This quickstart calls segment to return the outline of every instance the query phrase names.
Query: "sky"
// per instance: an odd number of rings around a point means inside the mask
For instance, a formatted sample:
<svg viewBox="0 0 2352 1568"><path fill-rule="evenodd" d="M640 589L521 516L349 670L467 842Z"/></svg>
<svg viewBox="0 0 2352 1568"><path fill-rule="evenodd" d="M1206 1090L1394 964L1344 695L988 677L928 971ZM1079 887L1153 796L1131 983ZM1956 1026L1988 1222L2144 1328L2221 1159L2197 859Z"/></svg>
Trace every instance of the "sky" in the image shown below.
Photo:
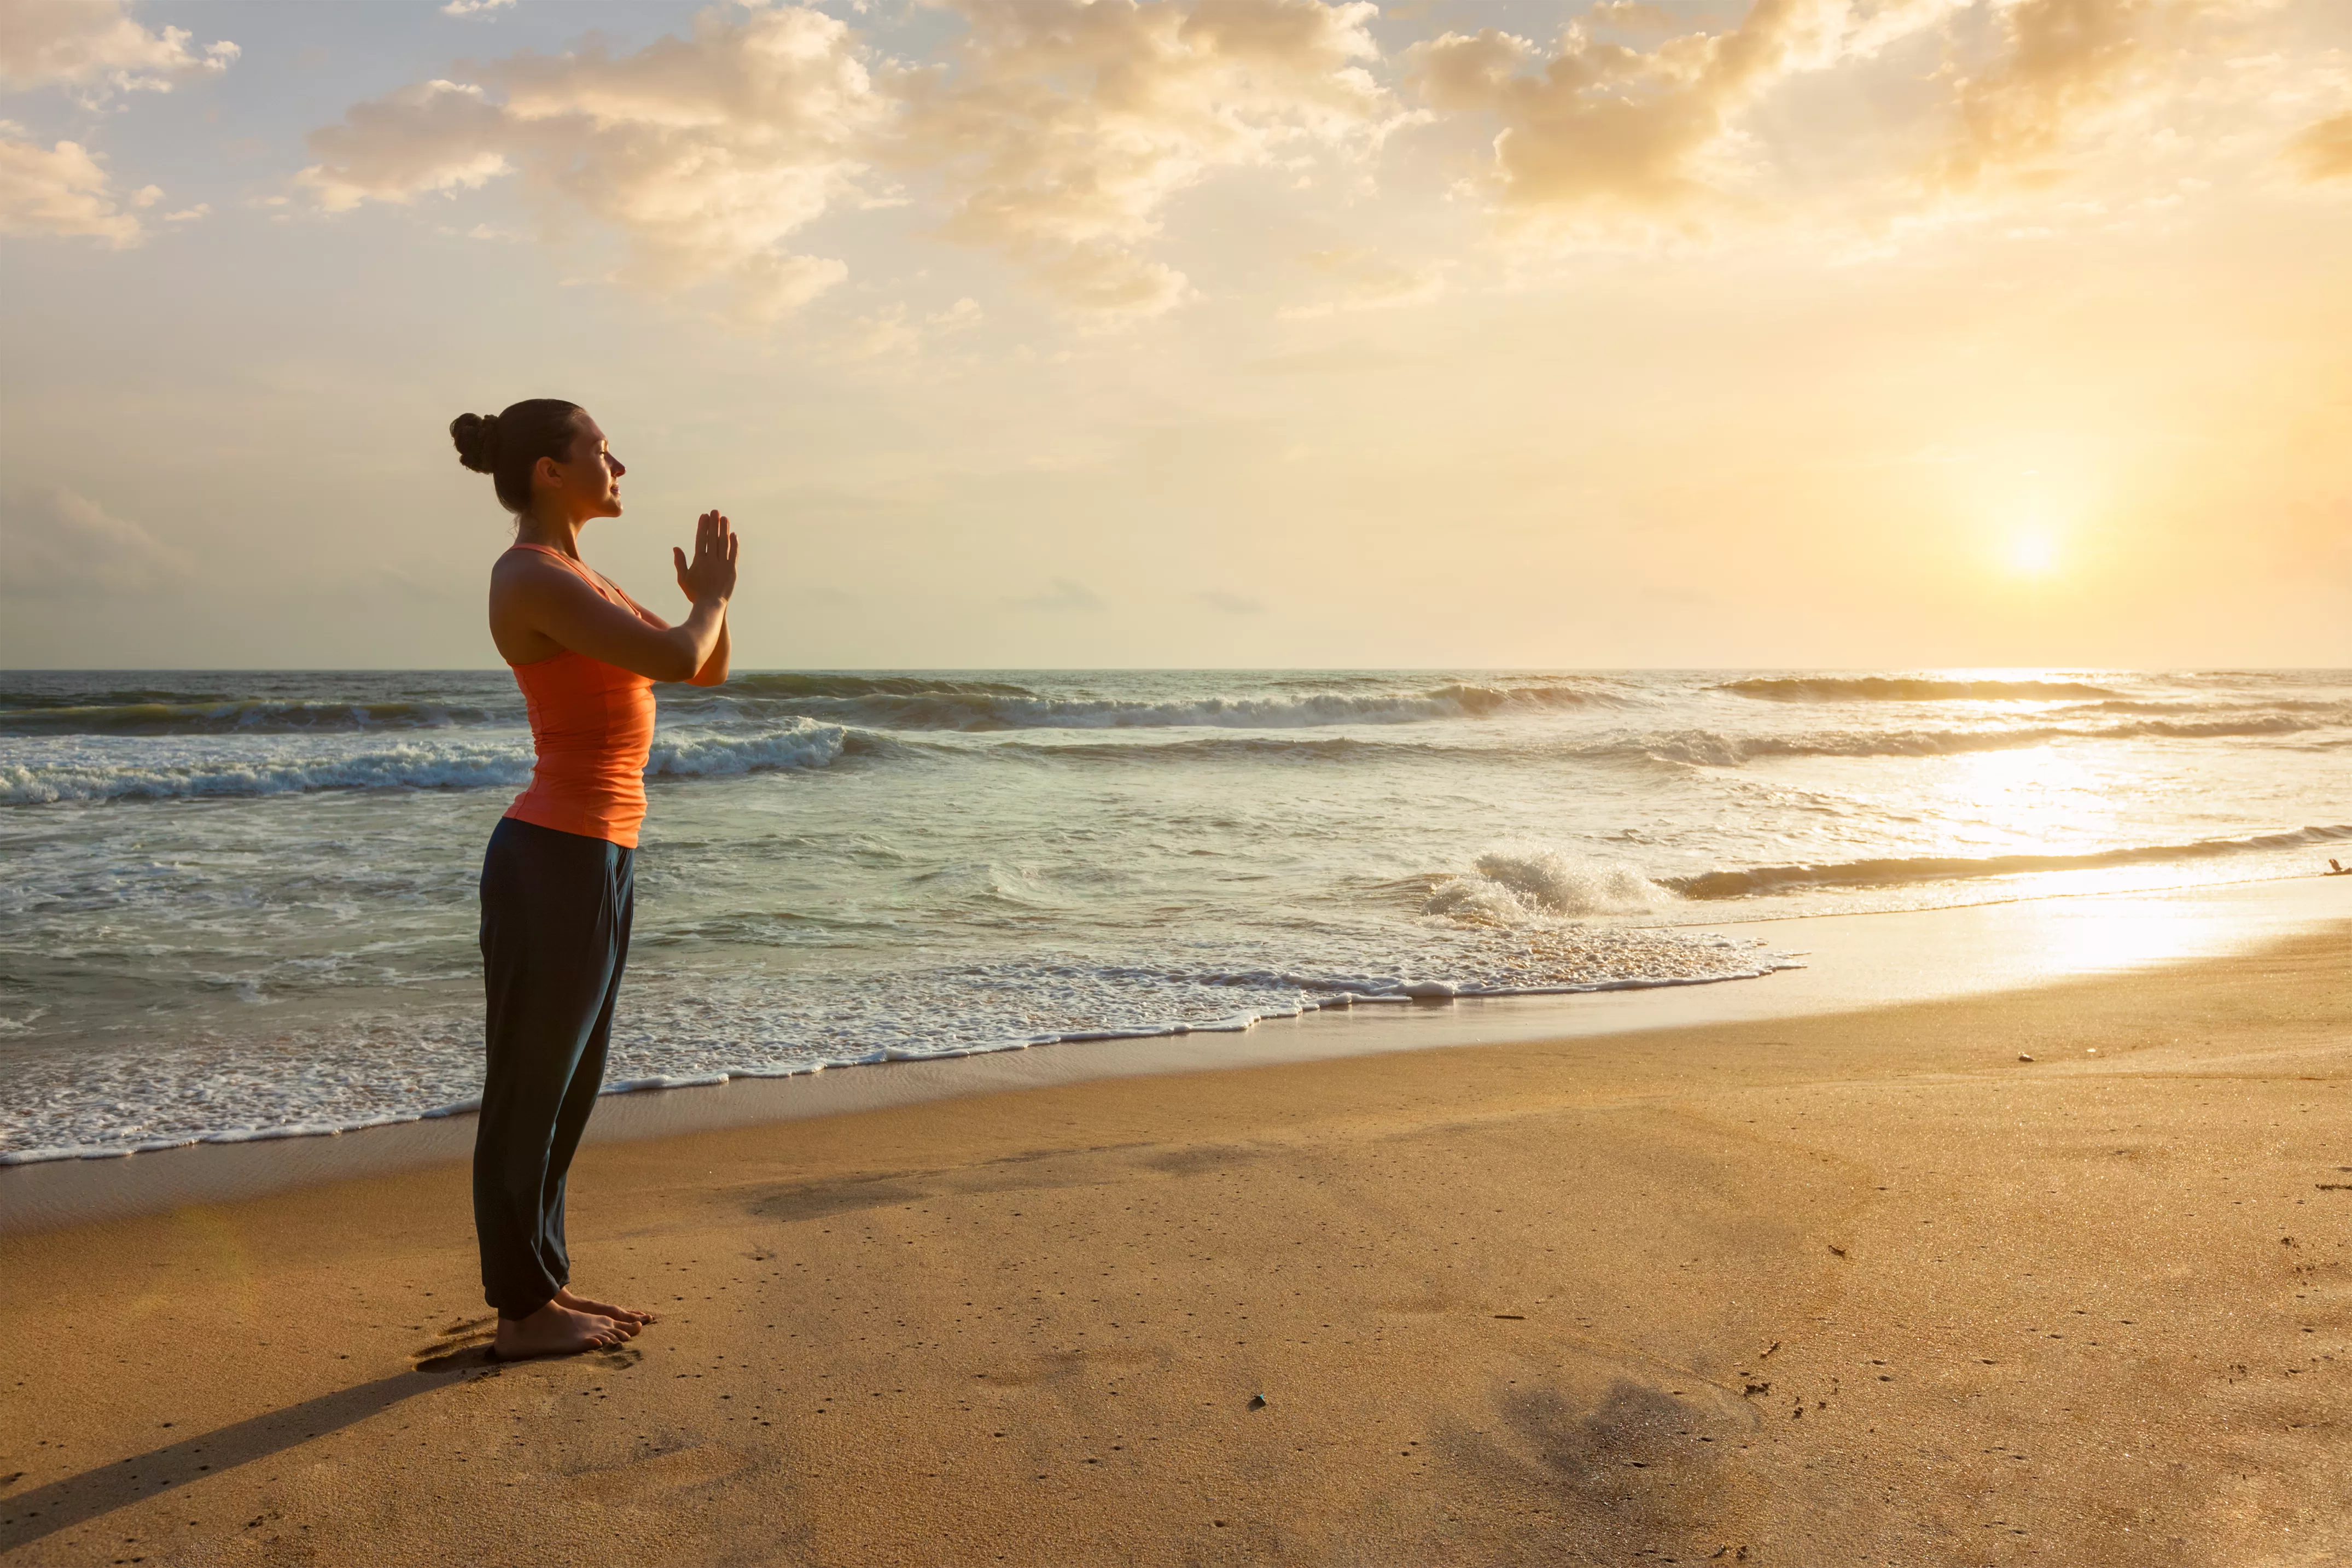
<svg viewBox="0 0 2352 1568"><path fill-rule="evenodd" d="M934 0L818 5L387 0L346 5L12 0L0 10L0 667L494 667L482 592L511 525L446 435L456 414L556 395L590 408L629 467L624 517L591 526L583 553L653 606L683 606L667 563L703 507L724 508L743 538L734 657L741 668L2342 666L2352 664L2352 6L2336 0Z"/></svg>

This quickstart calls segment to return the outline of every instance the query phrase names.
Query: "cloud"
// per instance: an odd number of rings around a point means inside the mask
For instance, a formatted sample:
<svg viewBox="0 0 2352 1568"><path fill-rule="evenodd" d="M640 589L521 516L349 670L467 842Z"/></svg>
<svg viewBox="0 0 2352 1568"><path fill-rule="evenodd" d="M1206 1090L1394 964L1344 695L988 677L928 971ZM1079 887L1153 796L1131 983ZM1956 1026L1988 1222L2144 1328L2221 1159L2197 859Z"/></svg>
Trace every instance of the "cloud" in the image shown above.
<svg viewBox="0 0 2352 1568"><path fill-rule="evenodd" d="M155 32L131 19L120 0L0 0L0 88L20 89L63 86L93 106L118 91L170 91L175 77L222 72L240 54L237 45L223 40L195 50L189 32L171 26ZM0 234L96 238L121 249L140 243L147 232L135 212L158 201L163 193L152 184L118 196L99 156L79 141L60 141L47 148L26 139L23 126L0 120ZM173 222L202 214L193 207L173 216Z"/></svg>
<svg viewBox="0 0 2352 1568"><path fill-rule="evenodd" d="M121 0L9 0L0 7L0 83L18 89L57 85L78 88L102 97L110 90L170 91L174 77L221 72L241 53L235 42L218 41L195 51L187 30L168 26L155 32L131 19Z"/></svg>
<svg viewBox="0 0 2352 1568"><path fill-rule="evenodd" d="M887 110L845 26L813 9L790 5L698 13L688 37L665 37L634 53L615 57L593 37L577 50L552 57L524 51L482 68L480 82L427 81L360 105L309 139L317 162L299 177L326 211L345 211L370 201L404 204L516 174L553 228L582 215L621 235L628 246L622 280L664 294L723 284L741 316L769 320L795 310L846 276L842 262L791 253L784 242L856 187L865 140Z"/></svg>
<svg viewBox="0 0 2352 1568"><path fill-rule="evenodd" d="M1497 29L1446 34L1406 51L1408 82L1423 101L1446 116L1491 115L1500 122L1488 165L1475 183L1514 230L1600 237L1617 230L1687 234L1721 217L1862 222L1878 233L1906 212L1954 211L1951 199L2005 186L2027 192L2066 175L2062 154L2101 155L2118 166L2152 149L2199 149L2218 159L2275 103L2292 100L2294 61L2306 57L2279 0L1754 0L1736 26L1678 31L1652 42L1622 40L1656 24L1660 14L1630 1L1593 7L1547 47ZM1899 44L1940 39L1948 62L1938 70L1889 56ZM2314 127L2294 155L2306 171L2328 166L2325 127ZM1839 81L1807 99L1791 96L1796 79L1837 71ZM2127 123L2146 132L2126 145L2116 133ZM1869 120L1855 120L1857 93L1873 105Z"/></svg>
<svg viewBox="0 0 2352 1568"><path fill-rule="evenodd" d="M1996 9L2000 49L1984 69L1958 78L1953 90L1960 133L1944 161L1941 175L1947 185L1966 185L1990 172L2024 171L2032 178L2048 179L2051 171L2030 168L2051 156L2075 123L2122 98L2146 50L2145 33L2160 18L2192 7L2165 7L2147 0L2015 0Z"/></svg>
<svg viewBox="0 0 2352 1568"><path fill-rule="evenodd" d="M1050 580L1046 591L1030 596L1011 599L1006 601L1016 608L1045 612L1097 612L1106 608L1104 601L1085 585L1068 578L1056 577Z"/></svg>
<svg viewBox="0 0 2352 1568"><path fill-rule="evenodd" d="M1492 27L1470 36L1453 32L1414 47L1408 55L1412 81L1431 107L1447 113L1491 113L1501 120L1486 183L1501 207L1524 218L1549 214L1652 220L1685 213L1720 193L1725 178L1716 167L1737 116L1783 77L1873 53L1945 10L1942 0L1899 3L1864 12L1845 0L1758 0L1736 28L1672 34L1646 50L1595 37L1583 20L1570 25L1551 49Z"/></svg>
<svg viewBox="0 0 2352 1568"><path fill-rule="evenodd" d="M1282 308L1278 313L1283 319L1306 319L1348 312L1424 303L1437 298L1444 287L1444 263L1421 267L1407 267L1365 251L1342 247L1311 253L1304 258L1308 267L1327 281L1327 292L1319 299Z"/></svg>
<svg viewBox="0 0 2352 1568"><path fill-rule="evenodd" d="M2289 147L2287 156L2303 178L2313 183L2352 176L2352 111L2314 123L2298 135Z"/></svg>
<svg viewBox="0 0 2352 1568"><path fill-rule="evenodd" d="M516 0L448 0L440 9L443 15L460 17L489 12L513 5Z"/></svg>
<svg viewBox="0 0 2352 1568"><path fill-rule="evenodd" d="M985 314L975 299L965 296L944 309L916 318L902 302L855 319L844 350L845 357L856 359L910 359L919 354L924 348L946 337L979 327Z"/></svg>
<svg viewBox="0 0 2352 1568"><path fill-rule="evenodd" d="M1142 252L1160 234L1169 201L1217 168L1306 165L1317 153L1370 152L1400 119L1365 66L1379 56L1368 29L1377 6L1305 0L1201 0L1192 6L1133 0L943 0L968 26L947 64L894 74L909 112L892 147L897 161L939 182L950 207L940 231L950 239L1003 252L1068 306L1130 317L1164 313L1193 293L1183 274Z"/></svg>
<svg viewBox="0 0 2352 1568"><path fill-rule="evenodd" d="M22 128L0 120L0 234L100 239L119 249L139 245L146 233L135 210L152 205L163 193L151 185L118 197L99 158L79 143L63 140L47 149L16 137Z"/></svg>
<svg viewBox="0 0 2352 1568"><path fill-rule="evenodd" d="M689 38L667 37L617 57L593 38L560 57L519 53L479 68L474 80L419 82L350 110L341 124L315 131L301 183L329 212L470 190L514 175L551 218L584 214L628 239L631 280L666 293L723 278L748 314L773 317L793 309L845 276L843 264L791 255L781 242L839 204L886 204L865 178L877 161L922 180L942 204L945 238L1003 252L1074 308L1121 315L1156 315L1192 294L1182 274L1146 254L1171 198L1221 167L1306 167L1320 153L1368 153L1402 117L1365 67L1379 57L1366 26L1377 10L1363 0L940 0L966 24L943 63L922 67L875 59L844 23L803 5L713 7L696 16Z"/></svg>
<svg viewBox="0 0 2352 1568"><path fill-rule="evenodd" d="M1168 313L1199 293L1161 247L1180 197L1222 173L1250 169L1297 186L1339 177L1360 197L1399 128L1441 119L1491 139L1466 185L1498 216L1501 238L1528 246L1698 235L1734 223L1883 250L2027 199L2089 127L2104 128L2106 163L2170 201L2255 143L2266 156L2286 135L2274 117L2319 90L2280 0L1759 0L1700 7L1604 0L1544 42L1495 28L1443 34L1384 59L1364 0L925 0L923 31L946 34L921 60L886 57L845 22L804 5L737 0L696 13L688 30L625 53L593 35L561 55L526 51L362 103L314 135L301 184L323 211L427 201L505 183L536 211L543 237L617 236L624 259L616 272L593 254L572 269L671 297L709 288L754 320L788 317L845 280L845 262L802 253L821 219L910 206L933 236L1001 256L1083 320L1115 322ZM1320 286L1278 308L1293 319L1434 298L1454 277L1442 263L1393 261L1342 242L1308 258ZM945 327L879 301L842 312L835 341L850 359L906 358ZM2331 120L2310 129L2289 154L2310 179L2333 178L2342 133ZM2144 137L2113 133L2131 115Z"/></svg>
<svg viewBox="0 0 2352 1568"><path fill-rule="evenodd" d="M139 525L109 514L96 503L61 486L46 486L0 497L0 557L8 566L0 576L0 596L24 600L79 599L152 592L189 575L194 566L188 555L162 542Z"/></svg>
<svg viewBox="0 0 2352 1568"><path fill-rule="evenodd" d="M1198 601L1209 608L1226 613L1237 615L1252 615L1264 613L1267 606L1256 598L1221 591L1201 591L1195 596Z"/></svg>

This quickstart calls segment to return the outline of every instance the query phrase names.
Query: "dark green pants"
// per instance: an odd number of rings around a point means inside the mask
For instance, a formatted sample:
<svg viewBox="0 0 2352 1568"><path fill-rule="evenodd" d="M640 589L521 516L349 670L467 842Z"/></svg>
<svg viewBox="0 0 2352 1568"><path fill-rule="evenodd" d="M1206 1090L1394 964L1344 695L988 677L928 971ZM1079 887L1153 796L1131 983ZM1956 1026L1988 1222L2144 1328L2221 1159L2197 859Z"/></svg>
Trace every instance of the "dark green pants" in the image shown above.
<svg viewBox="0 0 2352 1568"><path fill-rule="evenodd" d="M480 941L487 988L487 1064L473 1166L473 1197L486 1299L504 1318L524 1318L547 1302L570 1279L564 1231L564 1194L569 1166L601 1087L615 1000L625 962L633 910L634 851L601 839L559 831L509 818L501 820L490 839L482 871Z"/></svg>

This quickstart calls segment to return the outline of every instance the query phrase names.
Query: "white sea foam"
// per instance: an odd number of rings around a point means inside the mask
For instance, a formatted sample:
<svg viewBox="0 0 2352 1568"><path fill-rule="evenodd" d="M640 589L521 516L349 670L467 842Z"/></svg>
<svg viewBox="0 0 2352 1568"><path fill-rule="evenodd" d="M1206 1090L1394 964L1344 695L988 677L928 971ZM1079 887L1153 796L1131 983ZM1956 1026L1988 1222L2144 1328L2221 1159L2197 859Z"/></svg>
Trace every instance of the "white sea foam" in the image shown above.
<svg viewBox="0 0 2352 1568"><path fill-rule="evenodd" d="M1531 934L1447 929L1422 946L1356 955L1320 971L1244 965L1188 970L1090 960L1075 955L872 975L801 976L789 982L640 965L627 987L606 1075L606 1093L714 1084L737 1076L786 1076L835 1067L947 1058L1040 1046L1235 1030L1327 1009L1420 998L1576 993L1749 979L1794 963L1758 944L1697 933L1612 929ZM0 1121L0 1166L184 1145L310 1135L457 1113L476 1107L481 1059L477 1010L407 1012L353 1016L333 1028L284 1029L266 1051L236 1040L161 1047L140 1053L47 1058L18 1065Z"/></svg>
<svg viewBox="0 0 2352 1568"><path fill-rule="evenodd" d="M1076 695L1049 696L1024 691L963 686L934 690L860 690L850 695L794 689L787 695L745 703L745 712L766 709L885 729L976 731L1034 729L1234 728L1290 729L1350 725L1392 726L1565 711L1615 705L1622 697L1611 682L1585 681L1491 685L1467 682L1384 692L1323 691L1264 695L1198 695L1159 700Z"/></svg>
<svg viewBox="0 0 2352 1568"><path fill-rule="evenodd" d="M2262 713L2195 720L2149 720L2108 724L2011 725L1961 729L1807 730L1792 734L1730 734L1696 729L1645 737L1637 743L1646 754L1662 760L1706 766L1735 767L1755 759L1780 757L1927 757L2024 748L2058 742L2105 742L2180 739L2226 739L2293 736L2342 726L2342 719L2284 713Z"/></svg>
<svg viewBox="0 0 2352 1568"><path fill-rule="evenodd" d="M152 799L267 796L335 789L519 787L530 779L530 753L525 742L404 743L363 750L245 755L214 749L185 755L105 755L101 748L85 744L53 760L26 757L23 741L11 747L16 755L0 762L0 805Z"/></svg>
<svg viewBox="0 0 2352 1568"><path fill-rule="evenodd" d="M759 734L668 733L656 735L646 768L646 777L675 779L723 777L769 769L824 768L841 758L849 737L842 727L797 718L778 730Z"/></svg>
<svg viewBox="0 0 2352 1568"><path fill-rule="evenodd" d="M1475 874L1448 878L1432 890L1423 907L1426 914L1513 927L1540 925L1585 915L1643 914L1673 902L1675 895L1625 863L1597 861L1538 847L1519 846L1486 852L1476 858Z"/></svg>
<svg viewBox="0 0 2352 1568"><path fill-rule="evenodd" d="M64 802L268 796L355 789L519 789L530 780L532 757L528 735L512 732L492 739L463 735L370 745L354 737L182 737L134 740L110 737L0 740L0 805L37 805ZM841 727L789 717L749 734L657 731L647 766L648 778L682 779L723 777L769 769L825 768L856 743Z"/></svg>

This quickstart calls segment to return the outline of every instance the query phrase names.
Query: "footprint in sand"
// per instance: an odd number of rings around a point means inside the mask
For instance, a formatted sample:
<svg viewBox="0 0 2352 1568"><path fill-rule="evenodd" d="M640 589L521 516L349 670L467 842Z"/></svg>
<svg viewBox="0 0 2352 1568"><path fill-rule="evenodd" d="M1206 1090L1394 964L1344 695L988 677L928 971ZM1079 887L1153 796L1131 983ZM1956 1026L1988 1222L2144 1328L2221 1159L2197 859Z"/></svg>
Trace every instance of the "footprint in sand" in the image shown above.
<svg viewBox="0 0 2352 1568"><path fill-rule="evenodd" d="M497 1318L493 1315L454 1322L425 1347L412 1353L412 1364L419 1372L436 1373L496 1364L488 1350L494 1336Z"/></svg>
<svg viewBox="0 0 2352 1568"><path fill-rule="evenodd" d="M494 1331L483 1331L434 1345L414 1354L412 1363L417 1372L436 1374L530 1364L541 1360L550 1364L586 1362L608 1370L622 1370L635 1366L644 1360L644 1351L631 1344L571 1357L536 1358L535 1362L503 1363L492 1352Z"/></svg>

